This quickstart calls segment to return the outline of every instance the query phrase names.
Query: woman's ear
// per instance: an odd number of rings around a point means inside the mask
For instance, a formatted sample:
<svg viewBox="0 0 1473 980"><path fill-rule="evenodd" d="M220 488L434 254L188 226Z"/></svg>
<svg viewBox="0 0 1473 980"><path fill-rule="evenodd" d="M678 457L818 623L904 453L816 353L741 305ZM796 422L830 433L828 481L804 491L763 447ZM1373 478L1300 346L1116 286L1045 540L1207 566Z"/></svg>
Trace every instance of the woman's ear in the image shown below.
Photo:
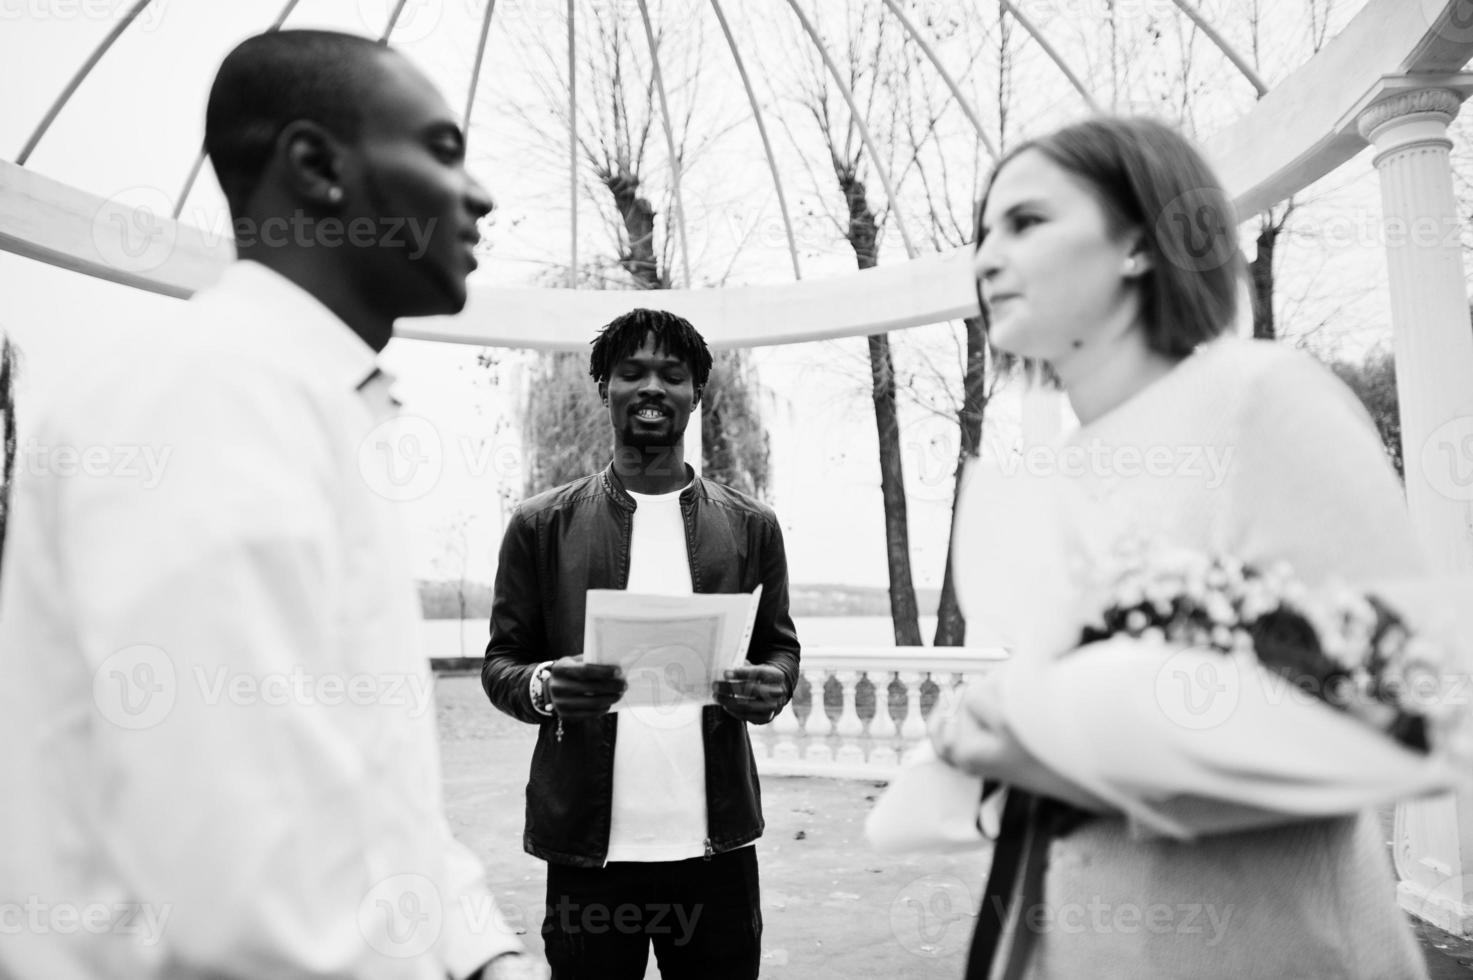
<svg viewBox="0 0 1473 980"><path fill-rule="evenodd" d="M1154 263L1143 241L1137 240L1133 245L1122 266L1122 275L1128 278L1138 278L1152 269Z"/></svg>

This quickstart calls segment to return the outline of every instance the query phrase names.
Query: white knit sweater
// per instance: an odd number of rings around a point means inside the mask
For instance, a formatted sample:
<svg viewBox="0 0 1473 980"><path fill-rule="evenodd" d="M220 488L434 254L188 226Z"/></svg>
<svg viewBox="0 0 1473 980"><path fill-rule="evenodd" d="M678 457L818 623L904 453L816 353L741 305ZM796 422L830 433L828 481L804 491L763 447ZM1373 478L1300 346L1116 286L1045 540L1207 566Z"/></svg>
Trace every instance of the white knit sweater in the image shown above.
<svg viewBox="0 0 1473 980"><path fill-rule="evenodd" d="M969 482L960 517L966 546L956 571L970 630L1014 647L1014 660L987 682L1000 685L1007 725L1035 757L1119 807L1123 816L1096 820L1052 846L1031 971L1033 978L1359 978L1385 980L1424 976L1423 964L1395 902L1388 855L1366 806L1447 787L1450 776L1444 760L1414 757L1336 711L1263 685L1261 677L1228 672L1221 656L1120 639L1074 651L1087 614L1102 607L1098 573L1122 539L1149 538L1182 547L1227 553L1259 566L1286 559L1310 585L1336 579L1359 585L1416 574L1421 568L1399 487L1363 409L1331 373L1303 354L1269 344L1228 339L1211 343L1129 401L1050 448L980 470Z"/></svg>

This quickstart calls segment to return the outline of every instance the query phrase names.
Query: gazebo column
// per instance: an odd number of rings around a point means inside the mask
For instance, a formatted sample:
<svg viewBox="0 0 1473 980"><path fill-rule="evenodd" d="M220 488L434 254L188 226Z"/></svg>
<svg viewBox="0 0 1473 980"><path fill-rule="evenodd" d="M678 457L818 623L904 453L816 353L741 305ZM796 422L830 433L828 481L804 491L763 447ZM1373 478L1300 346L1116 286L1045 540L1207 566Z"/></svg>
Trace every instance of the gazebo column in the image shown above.
<svg viewBox="0 0 1473 980"><path fill-rule="evenodd" d="M1387 78L1369 93L1354 116L1354 127L1378 151L1373 162L1380 176L1407 501L1412 522L1436 574L1473 575L1473 337L1460 237L1460 220L1453 189L1447 130L1469 90L1468 76L1444 76L1438 79ZM1403 907L1442 928L1465 936L1473 932L1473 795L1462 793L1397 807L1394 858L1399 877L1398 896Z"/></svg>

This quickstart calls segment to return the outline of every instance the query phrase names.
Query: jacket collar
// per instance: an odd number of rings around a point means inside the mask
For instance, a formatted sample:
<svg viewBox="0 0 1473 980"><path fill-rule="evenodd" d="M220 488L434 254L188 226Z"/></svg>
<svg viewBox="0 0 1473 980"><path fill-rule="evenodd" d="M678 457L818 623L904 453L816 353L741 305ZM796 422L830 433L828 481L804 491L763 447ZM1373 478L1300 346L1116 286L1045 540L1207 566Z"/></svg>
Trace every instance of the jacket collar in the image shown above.
<svg viewBox="0 0 1473 980"><path fill-rule="evenodd" d="M614 466L612 460L599 475L601 484L610 497L624 509L632 511L638 506L626 489ZM688 484L681 493L680 498L682 506L688 505L695 498L703 479L695 472L688 462L685 466L689 478Z"/></svg>

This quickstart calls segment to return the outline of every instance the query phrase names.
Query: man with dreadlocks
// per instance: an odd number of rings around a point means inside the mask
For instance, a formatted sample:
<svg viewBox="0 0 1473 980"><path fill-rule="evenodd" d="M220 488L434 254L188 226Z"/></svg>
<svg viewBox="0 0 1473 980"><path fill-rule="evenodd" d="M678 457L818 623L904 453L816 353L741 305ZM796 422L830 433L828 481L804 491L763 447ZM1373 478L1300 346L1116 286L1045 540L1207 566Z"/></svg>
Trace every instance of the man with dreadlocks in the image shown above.
<svg viewBox="0 0 1473 980"><path fill-rule="evenodd" d="M544 943L554 978L643 978L652 942L663 978L752 978L758 975L762 923L754 842L763 830L759 785L745 725L769 723L791 697L798 676L799 646L788 610L787 570L781 531L770 508L738 492L695 475L685 461L684 434L713 364L704 338L685 320L668 312L639 309L611 321L593 343L590 370L612 425L614 457L607 469L524 501L511 518L501 549L482 684L493 705L540 728L527 789L525 849L548 863ZM751 592L763 587L746 664L715 684L716 705L612 709L626 688L617 666L582 663L586 592L593 588L668 594Z"/></svg>

